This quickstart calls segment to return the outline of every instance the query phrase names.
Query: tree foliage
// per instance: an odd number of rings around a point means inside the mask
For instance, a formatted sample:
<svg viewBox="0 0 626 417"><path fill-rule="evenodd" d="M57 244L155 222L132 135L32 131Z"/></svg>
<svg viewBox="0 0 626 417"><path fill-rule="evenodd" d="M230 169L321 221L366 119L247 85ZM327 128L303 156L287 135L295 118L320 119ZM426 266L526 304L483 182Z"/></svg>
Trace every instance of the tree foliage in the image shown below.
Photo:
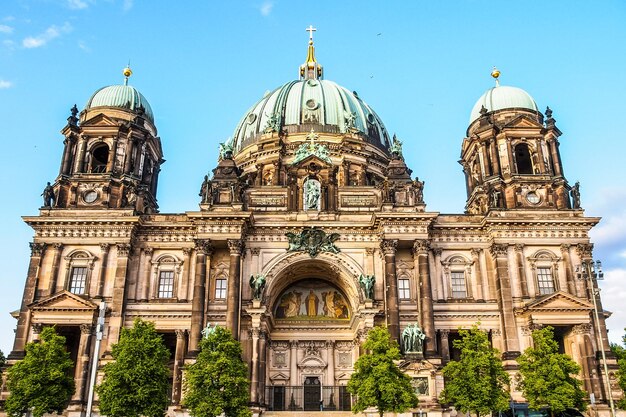
<svg viewBox="0 0 626 417"><path fill-rule="evenodd" d="M381 417L387 411L401 413L411 408L417 407L418 399L412 386L410 377L401 371L393 361L401 358L397 342L391 340L388 330L383 327L375 327L369 331L367 339L363 346L368 353L360 357L355 364L355 370L350 379L347 386L348 391L357 397L353 409L354 413L361 412L370 407L376 407Z"/></svg>
<svg viewBox="0 0 626 417"><path fill-rule="evenodd" d="M104 366L104 381L95 389L99 396L99 403L100 413L112 417L163 417L168 404L168 382L169 370L166 364L171 354L156 331L153 323L137 318L134 323L133 327L122 329L119 342L112 346L112 356L114 360Z"/></svg>
<svg viewBox="0 0 626 417"><path fill-rule="evenodd" d="M441 402L453 404L456 409L464 413L470 413L479 416L489 414L493 411L502 411L509 408L509 393L507 387L509 377L502 364L499 351L491 346L486 332L479 330L476 324L469 330L459 330L461 338L453 341L454 347L461 350L460 359L456 361L451 361L444 367L445 387L441 394Z"/></svg>
<svg viewBox="0 0 626 417"><path fill-rule="evenodd" d="M615 344L611 343L611 349L616 356L618 363L619 368L618 373L618 382L621 389L626 393L626 334L622 338L622 345ZM622 409L626 409L626 396L617 402L617 406Z"/></svg>
<svg viewBox="0 0 626 417"><path fill-rule="evenodd" d="M6 360L6 358L3 353L1 349L0 352L0 376L2 373L2 368L5 364Z"/></svg>
<svg viewBox="0 0 626 417"><path fill-rule="evenodd" d="M74 365L65 347L65 337L58 335L53 327L45 327L40 334L40 341L28 343L25 348L25 358L7 369L7 387L10 393L5 404L5 409L8 415L16 417L21 416L31 410L34 417L40 417L47 413L62 413L67 406L75 390L74 380L71 374Z"/></svg>
<svg viewBox="0 0 626 417"><path fill-rule="evenodd" d="M558 353L558 343L554 340L552 327L549 326L532 332L533 346L526 349L518 359L521 380L519 386L530 407L534 409L548 408L552 415L564 411L569 408L575 408L582 411L586 409L584 401L586 394L581 388L582 382L574 376L580 372L580 366L567 355Z"/></svg>
<svg viewBox="0 0 626 417"><path fill-rule="evenodd" d="M214 417L224 413L226 417L249 417L251 413L248 407L250 396L247 366L242 359L242 351L241 344L233 338L231 332L224 328L216 326L214 330L202 339L199 346L200 350L195 363L188 366L185 370L185 376L183 405L189 409L191 415L195 417Z"/></svg>

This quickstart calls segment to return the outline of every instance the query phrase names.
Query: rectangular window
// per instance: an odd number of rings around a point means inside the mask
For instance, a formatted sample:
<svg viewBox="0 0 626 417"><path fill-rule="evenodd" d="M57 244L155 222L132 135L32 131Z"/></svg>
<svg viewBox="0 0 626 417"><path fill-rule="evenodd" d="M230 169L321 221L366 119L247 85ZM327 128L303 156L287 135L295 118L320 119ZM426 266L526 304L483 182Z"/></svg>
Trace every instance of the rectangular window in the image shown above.
<svg viewBox="0 0 626 417"><path fill-rule="evenodd" d="M78 294L85 294L87 273L87 267L73 267L71 271L71 276L69 290L71 293Z"/></svg>
<svg viewBox="0 0 626 417"><path fill-rule="evenodd" d="M465 272L461 271L452 271L451 276L452 298L467 298L467 293L465 279Z"/></svg>
<svg viewBox="0 0 626 417"><path fill-rule="evenodd" d="M159 277L159 281L158 298L173 298L174 280L174 271L160 271Z"/></svg>
<svg viewBox="0 0 626 417"><path fill-rule="evenodd" d="M551 268L547 267L537 267L537 278L539 294L544 295L553 293L555 290L554 286L554 282Z"/></svg>
<svg viewBox="0 0 626 417"><path fill-rule="evenodd" d="M399 299L405 299L403 300L410 299L410 295L409 280L407 279L399 279L398 282L398 289Z"/></svg>
<svg viewBox="0 0 626 417"><path fill-rule="evenodd" d="M223 279L216 279L215 284L215 298L218 299L225 299L226 297L226 279L221 278Z"/></svg>

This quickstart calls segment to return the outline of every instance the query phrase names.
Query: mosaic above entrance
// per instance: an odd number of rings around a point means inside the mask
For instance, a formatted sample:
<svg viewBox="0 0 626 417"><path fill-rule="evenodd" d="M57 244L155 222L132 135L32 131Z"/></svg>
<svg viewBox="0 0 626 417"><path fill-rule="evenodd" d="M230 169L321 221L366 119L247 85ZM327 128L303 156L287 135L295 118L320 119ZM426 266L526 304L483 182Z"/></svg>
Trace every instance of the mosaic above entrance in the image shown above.
<svg viewBox="0 0 626 417"><path fill-rule="evenodd" d="M314 320L318 321L344 319L350 319L349 305L344 295L335 287L324 281L316 279L307 279L309 280L300 281L284 291L276 305L274 318L284 320Z"/></svg>

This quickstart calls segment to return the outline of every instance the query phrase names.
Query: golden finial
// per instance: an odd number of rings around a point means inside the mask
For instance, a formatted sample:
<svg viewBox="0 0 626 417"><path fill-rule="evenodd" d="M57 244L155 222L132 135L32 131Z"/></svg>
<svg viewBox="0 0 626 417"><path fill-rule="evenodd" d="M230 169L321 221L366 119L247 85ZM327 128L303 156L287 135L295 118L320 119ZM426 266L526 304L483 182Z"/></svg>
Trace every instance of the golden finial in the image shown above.
<svg viewBox="0 0 626 417"><path fill-rule="evenodd" d="M133 72L132 71L130 68L130 63L129 61L129 65L123 69L123 74L125 78L124 83L125 86L126 84L127 86L129 77L131 76Z"/></svg>
<svg viewBox="0 0 626 417"><path fill-rule="evenodd" d="M497 86L499 86L499 81L498 79L500 75L500 71L494 66L492 72L491 71L491 76L495 79L496 85Z"/></svg>

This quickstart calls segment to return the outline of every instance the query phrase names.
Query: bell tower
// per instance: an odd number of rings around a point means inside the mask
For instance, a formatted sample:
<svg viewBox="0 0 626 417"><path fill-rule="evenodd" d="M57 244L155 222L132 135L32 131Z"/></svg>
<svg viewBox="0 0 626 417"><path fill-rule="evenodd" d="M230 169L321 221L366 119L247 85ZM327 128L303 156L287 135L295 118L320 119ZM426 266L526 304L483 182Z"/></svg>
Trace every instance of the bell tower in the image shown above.
<svg viewBox="0 0 626 417"><path fill-rule="evenodd" d="M498 85L500 73L495 67L491 75L497 84L480 97L473 108L466 137L463 141L460 163L466 176L467 196L466 211L471 214L486 214L489 210L516 209L578 209L577 188L569 186L564 176L559 150L559 137L561 133L549 107L545 110L545 116L539 111L535 102L529 94L518 88ZM574 201L570 203L570 190Z"/></svg>
<svg viewBox="0 0 626 417"><path fill-rule="evenodd" d="M46 188L44 195L44 208L59 209L118 209L131 210L135 213L149 213L159 211L156 196L160 166L164 162L161 145L154 122L154 117L149 104L143 95L127 83L132 71L127 67L123 72L125 79L123 85L114 85L102 88L95 92L80 113L75 105L72 109L68 122L61 132L64 136L64 149L59 174L54 184Z"/></svg>

